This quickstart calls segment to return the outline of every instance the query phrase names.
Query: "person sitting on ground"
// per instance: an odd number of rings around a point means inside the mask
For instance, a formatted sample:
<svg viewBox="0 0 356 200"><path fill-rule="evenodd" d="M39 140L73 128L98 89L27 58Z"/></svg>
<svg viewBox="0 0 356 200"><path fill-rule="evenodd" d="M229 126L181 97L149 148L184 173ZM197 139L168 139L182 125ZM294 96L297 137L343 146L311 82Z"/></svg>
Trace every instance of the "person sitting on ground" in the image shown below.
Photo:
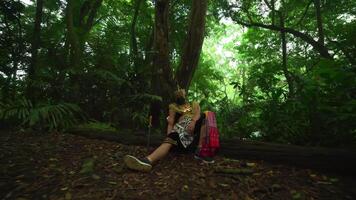
<svg viewBox="0 0 356 200"><path fill-rule="evenodd" d="M184 89L180 89L175 92L175 102L169 105L169 116L167 119L168 123L167 132L167 136L161 145L148 156L141 158L137 158L131 155L127 155L124 157L124 161L127 167L134 170L147 172L151 170L152 164L166 156L172 147L176 149L179 152L185 153L192 152L196 152L194 157L203 161L206 163L212 163L214 162L212 158L199 156L199 151L202 146L203 139L205 136L205 126L204 124L205 114L201 114L199 103L194 102L191 104L186 101L186 94Z"/></svg>

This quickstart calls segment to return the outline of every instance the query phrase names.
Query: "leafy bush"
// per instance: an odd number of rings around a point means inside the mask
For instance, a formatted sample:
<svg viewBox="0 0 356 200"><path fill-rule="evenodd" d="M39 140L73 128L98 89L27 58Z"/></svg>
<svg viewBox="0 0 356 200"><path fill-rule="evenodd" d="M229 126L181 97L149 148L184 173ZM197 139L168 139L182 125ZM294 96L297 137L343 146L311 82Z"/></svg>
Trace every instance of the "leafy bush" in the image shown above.
<svg viewBox="0 0 356 200"><path fill-rule="evenodd" d="M11 124L16 126L20 126L26 128L38 128L42 130L56 130L68 128L78 122L78 119L83 118L83 115L81 110L77 105L68 103L59 103L55 104L49 103L40 103L34 106L31 101L25 98L23 98L8 105L3 105L1 111L0 116L0 120L3 120Z"/></svg>

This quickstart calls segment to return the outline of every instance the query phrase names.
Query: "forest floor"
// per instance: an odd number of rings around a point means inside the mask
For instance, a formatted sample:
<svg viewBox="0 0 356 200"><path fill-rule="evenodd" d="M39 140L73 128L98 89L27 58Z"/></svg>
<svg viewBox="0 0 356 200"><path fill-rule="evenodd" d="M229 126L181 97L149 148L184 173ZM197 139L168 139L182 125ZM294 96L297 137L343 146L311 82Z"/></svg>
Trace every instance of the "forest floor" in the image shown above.
<svg viewBox="0 0 356 200"><path fill-rule="evenodd" d="M239 199L247 200L256 199L328 199L332 200L343 199L356 199L356 180L351 178L332 175L327 175L307 169L300 169L292 167L267 163L262 161L240 160L233 160L217 156L215 164L204 164L194 159L192 155L186 155L172 153L165 159L157 163L150 173L142 173L129 170L123 164L122 157L127 154L138 156L148 154L146 147L122 145L117 143L99 140L89 139L83 137L59 133L37 136L32 134L0 132L0 199L28 200L33 199L56 199L60 200L83 199L98 199L102 200L117 199Z"/></svg>

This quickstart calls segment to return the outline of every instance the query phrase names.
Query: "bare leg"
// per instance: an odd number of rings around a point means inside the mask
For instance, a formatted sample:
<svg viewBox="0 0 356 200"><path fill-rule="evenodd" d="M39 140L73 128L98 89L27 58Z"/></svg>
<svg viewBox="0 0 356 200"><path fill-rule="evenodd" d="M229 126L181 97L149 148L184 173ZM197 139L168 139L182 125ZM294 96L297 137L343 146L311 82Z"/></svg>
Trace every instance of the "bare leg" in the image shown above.
<svg viewBox="0 0 356 200"><path fill-rule="evenodd" d="M169 143L164 143L162 144L153 152L149 155L148 154L147 158L151 163L155 162L160 159L166 156L173 145Z"/></svg>

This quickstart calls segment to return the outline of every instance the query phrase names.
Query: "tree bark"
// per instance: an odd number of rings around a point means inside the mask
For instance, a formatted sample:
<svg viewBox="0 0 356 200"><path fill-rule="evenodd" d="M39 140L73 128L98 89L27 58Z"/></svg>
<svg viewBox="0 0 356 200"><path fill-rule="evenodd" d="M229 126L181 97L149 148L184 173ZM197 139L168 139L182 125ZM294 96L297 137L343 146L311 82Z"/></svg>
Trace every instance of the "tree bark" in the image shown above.
<svg viewBox="0 0 356 200"><path fill-rule="evenodd" d="M67 2L66 15L67 34L67 38L69 51L68 50L69 56L69 63L68 61L69 67L72 67L77 68L79 65L80 54L79 41L78 36L75 31L73 12L74 12L73 3L74 0L68 0Z"/></svg>
<svg viewBox="0 0 356 200"><path fill-rule="evenodd" d="M169 7L170 0L158 0L156 3L154 45L155 54L153 60L153 67L155 74L154 74L151 82L152 88L156 95L161 96L164 102L153 102L151 105L150 113L153 117L153 126L158 128L159 122L159 117L162 109L167 107L172 98L173 92L177 87L177 81L179 86L183 88L188 89L193 76L198 64L201 50L204 38L205 25L205 21L207 9L207 4L208 0L194 0L192 3L192 9L190 15L190 19L186 39L184 44L180 67L176 74L176 80L173 76L173 72L170 65L169 46L169 25L168 23Z"/></svg>
<svg viewBox="0 0 356 200"><path fill-rule="evenodd" d="M43 10L43 0L37 0L36 11L34 28L31 49L31 54L32 54L31 58L31 62L28 70L28 74L29 84L27 88L27 95L33 103L35 103L36 97L36 89L33 84L35 83L33 83L36 79L37 68L38 68L37 64L38 56L38 51L40 44L41 27Z"/></svg>
<svg viewBox="0 0 356 200"><path fill-rule="evenodd" d="M156 96L162 96L163 102L156 101L151 104L150 110L150 114L152 117L152 123L154 127L159 127L160 118L162 110L169 102L174 89L174 80L172 74L172 70L170 66L169 45L169 24L168 20L169 12L169 8L170 0L157 0L155 6L155 27L153 48L155 52L153 58L153 71L154 73L152 77L151 84L152 90Z"/></svg>
<svg viewBox="0 0 356 200"><path fill-rule="evenodd" d="M72 69L70 76L70 85L76 90L80 91L80 82L79 84L80 77L80 73L82 69L82 59L84 51L84 48L87 36L92 28L94 24L94 20L96 16L98 10L101 5L103 0L85 0L82 4L76 0L67 0L66 16L67 36L65 46L69 49L65 51L70 55L66 55L66 58L68 58L67 64L67 68ZM80 93L71 93L69 99L77 101L75 102L80 102Z"/></svg>
<svg viewBox="0 0 356 200"><path fill-rule="evenodd" d="M87 34L89 33L92 28L94 24L94 20L97 14L97 12L102 3L103 0L89 0L85 1L81 6L74 6L74 3L78 3L74 0L67 0L66 16L67 34L68 47L69 59L68 66L74 68L79 68L81 64L81 59ZM79 12L79 19L75 19L74 13Z"/></svg>
<svg viewBox="0 0 356 200"><path fill-rule="evenodd" d="M176 76L177 77L179 86L188 90L198 64L203 43L204 39L206 15L207 12L208 0L192 0L192 9L190 14L190 18L187 35L186 39L184 44L182 57L180 66Z"/></svg>

